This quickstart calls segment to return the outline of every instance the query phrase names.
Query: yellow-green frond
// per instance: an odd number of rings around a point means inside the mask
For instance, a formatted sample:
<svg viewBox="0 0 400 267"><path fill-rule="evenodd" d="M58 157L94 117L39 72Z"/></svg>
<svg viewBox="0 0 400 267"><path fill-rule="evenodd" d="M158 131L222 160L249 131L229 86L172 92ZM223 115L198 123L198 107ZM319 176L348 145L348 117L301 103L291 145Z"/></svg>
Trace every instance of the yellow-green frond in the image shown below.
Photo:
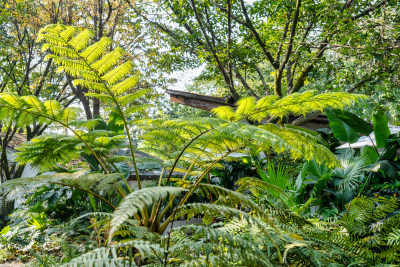
<svg viewBox="0 0 400 267"><path fill-rule="evenodd" d="M118 63L124 52L123 48L117 47L111 52L107 54L97 61L92 64L91 67L97 70L97 72L101 75L108 71L111 68L116 64Z"/></svg>
<svg viewBox="0 0 400 267"><path fill-rule="evenodd" d="M128 62L122 64L116 68L103 75L102 78L104 80L111 85L113 85L120 80L127 76L132 70L132 62L128 61Z"/></svg>
<svg viewBox="0 0 400 267"><path fill-rule="evenodd" d="M72 48L64 47L48 43L45 43L42 48L42 52L49 50L59 56L66 57L73 59L78 59L79 57ZM52 57L50 56L51 57L46 57L48 58Z"/></svg>
<svg viewBox="0 0 400 267"><path fill-rule="evenodd" d="M214 108L212 111L218 118L230 121L231 120L234 118L235 114L232 108L228 106L219 106L221 107Z"/></svg>
<svg viewBox="0 0 400 267"><path fill-rule="evenodd" d="M100 92L107 92L107 86L102 83L99 83L86 80L82 79L75 79L73 82L74 85L79 85L83 86L83 87L93 91Z"/></svg>
<svg viewBox="0 0 400 267"><path fill-rule="evenodd" d="M61 109L59 102L58 102L54 100L48 100L43 103L44 107L45 105L46 112L49 116L54 117L55 117L60 113Z"/></svg>
<svg viewBox="0 0 400 267"><path fill-rule="evenodd" d="M254 97L246 97L239 100L236 105L237 107L235 114L235 119L239 119L243 117L244 116L249 115L254 112L256 100Z"/></svg>
<svg viewBox="0 0 400 267"><path fill-rule="evenodd" d="M108 102L112 102L113 99L112 98L110 95L101 94L97 93L86 93L85 95L89 97L92 97L100 99L101 101Z"/></svg>
<svg viewBox="0 0 400 267"><path fill-rule="evenodd" d="M144 90L140 90L134 93L130 93L130 94L118 97L118 102L123 106L127 105L137 99L143 96L147 93L151 91L151 89L146 89Z"/></svg>
<svg viewBox="0 0 400 267"><path fill-rule="evenodd" d="M28 96L21 97L21 99L25 101L27 104L31 106L31 109L29 110L39 113L45 112L46 108L40 100L36 96L30 95Z"/></svg>
<svg viewBox="0 0 400 267"><path fill-rule="evenodd" d="M14 93L2 93L0 96L0 101L5 104L5 105L14 107L18 108L21 107L21 103L18 95Z"/></svg>
<svg viewBox="0 0 400 267"><path fill-rule="evenodd" d="M75 69L71 67L61 66L62 67L58 67L56 71L59 73L64 71L69 75L75 78L82 78L87 80L91 82L97 82L99 81L99 77L92 71L86 71Z"/></svg>
<svg viewBox="0 0 400 267"><path fill-rule="evenodd" d="M80 53L81 56L86 59L89 63L93 63L96 60L100 58L100 57L106 49L107 48L111 45L112 41L110 38L104 37L100 39L101 40L90 46Z"/></svg>
<svg viewBox="0 0 400 267"><path fill-rule="evenodd" d="M69 26L64 29L66 30L60 32L60 35L63 39L68 41L78 30L77 27Z"/></svg>
<svg viewBox="0 0 400 267"><path fill-rule="evenodd" d="M140 112L142 112L151 107L153 105L147 104L143 104L145 105L137 105L129 108L125 110L125 114L129 116L129 115L134 114Z"/></svg>
<svg viewBox="0 0 400 267"><path fill-rule="evenodd" d="M86 29L80 33L69 41L68 44L71 46L78 52L85 48L88 45L94 34L93 31Z"/></svg>
<svg viewBox="0 0 400 267"><path fill-rule="evenodd" d="M275 95L268 95L258 100L255 108L258 109L267 108L276 102L279 98Z"/></svg>
<svg viewBox="0 0 400 267"><path fill-rule="evenodd" d="M51 58L52 58L55 63L62 66L63 67L71 68L73 69L87 71L91 71L91 68L88 66L83 62L78 59L71 59L50 54L46 56L46 59Z"/></svg>
<svg viewBox="0 0 400 267"><path fill-rule="evenodd" d="M139 78L135 75L130 77L115 85L111 87L111 91L117 95L121 95L122 94L133 88L137 83L138 79Z"/></svg>

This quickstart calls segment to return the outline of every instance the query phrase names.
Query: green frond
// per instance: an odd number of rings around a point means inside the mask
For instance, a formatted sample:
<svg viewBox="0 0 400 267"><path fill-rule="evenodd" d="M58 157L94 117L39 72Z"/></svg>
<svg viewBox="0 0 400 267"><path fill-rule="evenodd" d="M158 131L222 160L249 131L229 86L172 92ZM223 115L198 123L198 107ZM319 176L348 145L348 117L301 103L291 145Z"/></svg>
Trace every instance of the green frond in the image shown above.
<svg viewBox="0 0 400 267"><path fill-rule="evenodd" d="M81 110L79 109L81 108L73 107L68 107L64 109L60 112L61 118L61 119L66 125L70 125L70 123L78 119Z"/></svg>
<svg viewBox="0 0 400 267"><path fill-rule="evenodd" d="M73 267L96 266L136 266L135 262L131 259L129 261L128 252L134 248L143 259L152 260L161 265L163 263L158 260L164 258L164 249L160 245L151 243L150 241L130 241L126 242L122 242L117 245L112 245L106 248L99 248L92 251L84 254L74 259L70 262L59 266L64 267ZM121 251L125 252L123 253L124 257L121 257ZM160 255L157 258L156 255Z"/></svg>
<svg viewBox="0 0 400 267"><path fill-rule="evenodd" d="M78 30L78 28L77 27L69 26L67 27L66 27L64 31L60 32L60 36L66 40L68 40L72 38L70 37L74 37L73 36Z"/></svg>
<svg viewBox="0 0 400 267"><path fill-rule="evenodd" d="M395 230L388 235L388 245L393 246L393 245L400 246L400 229L396 229L398 230Z"/></svg>
<svg viewBox="0 0 400 267"><path fill-rule="evenodd" d="M227 106L221 106L216 108L215 108L211 111L219 118L225 120L230 121L234 118L235 114L235 113L231 107Z"/></svg>
<svg viewBox="0 0 400 267"><path fill-rule="evenodd" d="M46 111L46 107L39 99L39 98L33 95L28 95L30 96L25 96L21 97L21 100L25 101L27 104L31 106L31 108L30 110L37 113L41 113Z"/></svg>
<svg viewBox="0 0 400 267"><path fill-rule="evenodd" d="M102 83L97 82L89 81L85 79L75 79L73 82L74 85L80 85L92 91L103 93L106 93L108 88L107 87L107 86Z"/></svg>
<svg viewBox="0 0 400 267"><path fill-rule="evenodd" d="M119 83L114 85L111 87L111 91L115 93L116 95L120 95L125 93L129 90L133 88L137 84L138 78L137 76L132 76L124 80ZM147 90L143 90L141 91L145 91Z"/></svg>
<svg viewBox="0 0 400 267"><path fill-rule="evenodd" d="M136 105L132 107L130 107L125 110L125 114L129 116L129 115L134 114L139 112L143 112L149 108L153 106L150 104L144 104L142 105Z"/></svg>
<svg viewBox="0 0 400 267"><path fill-rule="evenodd" d="M58 35L47 33L44 33L40 34L37 40L37 42L45 41L53 45L58 46L63 45L65 40L60 36Z"/></svg>
<svg viewBox="0 0 400 267"><path fill-rule="evenodd" d="M74 126L78 129L92 130L103 121L101 118L94 118L92 119L87 120L79 119L75 120L69 123L69 125Z"/></svg>
<svg viewBox="0 0 400 267"><path fill-rule="evenodd" d="M249 191L254 195L258 197L262 195L282 195L286 197L288 197L284 190L283 190L279 187L270 183L264 181L258 178L250 177L246 177L239 179L236 183L239 187L236 191L241 192Z"/></svg>
<svg viewBox="0 0 400 267"><path fill-rule="evenodd" d="M120 65L114 69L102 76L102 79L106 81L108 84L113 85L117 82L125 77L130 73L132 72L133 65L131 61L129 61Z"/></svg>
<svg viewBox="0 0 400 267"><path fill-rule="evenodd" d="M275 95L268 95L264 97L257 101L255 108L258 109L266 109L274 104L279 98Z"/></svg>
<svg viewBox="0 0 400 267"><path fill-rule="evenodd" d="M142 97L149 92L151 92L151 89L143 89L145 90L140 90L136 92L128 94L128 95L121 96L117 98L119 103L124 106L128 105L129 104L133 104L135 100L136 100Z"/></svg>
<svg viewBox="0 0 400 267"><path fill-rule="evenodd" d="M97 98L102 101L105 102L112 102L113 100L113 98L109 95L102 94L98 93L86 93L85 96L90 97ZM101 88L104 89L104 88L105 87ZM98 91L100 91L99 89Z"/></svg>
<svg viewBox="0 0 400 267"><path fill-rule="evenodd" d="M242 98L236 103L237 109L236 107L235 118L241 118L245 116L249 115L253 113L256 105L256 99L253 97L244 97L246 98Z"/></svg>
<svg viewBox="0 0 400 267"><path fill-rule="evenodd" d="M112 51L103 56L102 58L95 62L90 65L94 69L101 75L108 71L113 66L118 63L124 52L123 48L117 47Z"/></svg>
<svg viewBox="0 0 400 267"><path fill-rule="evenodd" d="M48 54L47 56L46 54L46 60L51 58L57 64L61 66L57 68L57 72L61 72L64 71L71 75L74 75L74 77L78 77L79 76L75 74L82 72L82 73L89 72L90 74L91 69L84 62L78 59L72 59L52 54ZM96 78L92 80L98 80L98 77L93 75L92 73L92 77L96 77Z"/></svg>
<svg viewBox="0 0 400 267"><path fill-rule="evenodd" d="M315 91L307 91L302 93L294 93L280 99L278 99L274 96L267 96L257 101L251 98L245 98L238 101L238 108L236 112L235 120L239 120L243 118L248 117L253 120L260 121L263 119L270 117L276 117L281 118L291 114L296 115L305 115L308 113L316 111L322 111L326 109L333 108L342 109L347 106L362 99L366 99L364 95L351 94L343 92L332 92L317 95ZM228 107L219 107L213 110L214 113L221 118L228 120L234 119Z"/></svg>
<svg viewBox="0 0 400 267"><path fill-rule="evenodd" d="M77 55L75 50L71 48L67 47L64 47L56 45L49 43L45 43L42 47L42 52L47 52L45 51L49 50L55 54L56 54L61 57L67 57L73 59L79 59L79 55ZM45 58L47 59L52 57L53 56L49 55Z"/></svg>
<svg viewBox="0 0 400 267"><path fill-rule="evenodd" d="M45 112L46 112L49 116L56 117L60 114L61 110L61 107L59 102L54 100L48 100L43 103L43 104L46 110Z"/></svg>
<svg viewBox="0 0 400 267"><path fill-rule="evenodd" d="M89 30L90 29L85 29L69 41L68 44L74 48L74 50L79 52L80 51L86 47L87 47L94 34L93 31ZM61 44L64 45L64 44L65 43Z"/></svg>
<svg viewBox="0 0 400 267"><path fill-rule="evenodd" d="M148 206L155 203L159 200L167 197L168 196L178 195L187 190L182 188L176 187L164 186L162 187L146 188L139 190L133 192L125 197L118 206L114 213L114 216L111 222L110 236L112 237L117 228L121 225L128 219L139 212L143 207Z"/></svg>
<svg viewBox="0 0 400 267"><path fill-rule="evenodd" d="M8 200L12 200L22 196L28 192L44 185L52 184L56 184L84 188L88 188L93 187L96 191L96 187L103 179L107 179L111 176L118 180L119 174L111 173L113 174L90 173L85 170L83 171L79 171L71 174L69 173L60 173L52 175L43 175L34 177L22 178L10 180L0 185L0 189L2 189Z"/></svg>
<svg viewBox="0 0 400 267"><path fill-rule="evenodd" d="M187 225L189 226L184 226L177 229L174 231L188 232L192 232L194 237L199 236L201 241L195 243L191 242L184 244L180 244L171 248L172 253L177 249L181 249L185 247L189 248L197 246L205 248L205 244L211 243L214 248L222 252L220 256L222 261L229 255L234 255L241 261L246 262L246 266L252 265L257 266L273 266L273 264L269 261L267 253L258 247L257 243L253 242L250 236L246 238L226 231L222 231L218 228L214 228L198 225Z"/></svg>
<svg viewBox="0 0 400 267"><path fill-rule="evenodd" d="M91 64L95 61L98 60L105 50L111 45L112 41L110 38L106 37L102 37L99 41L92 45L88 47L83 51L80 54L87 62Z"/></svg>

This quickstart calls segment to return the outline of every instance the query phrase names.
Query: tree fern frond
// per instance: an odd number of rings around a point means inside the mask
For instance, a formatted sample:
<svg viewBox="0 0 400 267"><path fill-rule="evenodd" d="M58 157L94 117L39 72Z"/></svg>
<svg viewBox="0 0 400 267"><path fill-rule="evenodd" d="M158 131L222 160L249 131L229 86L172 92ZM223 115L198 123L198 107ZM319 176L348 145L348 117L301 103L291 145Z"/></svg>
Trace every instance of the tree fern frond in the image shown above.
<svg viewBox="0 0 400 267"><path fill-rule="evenodd" d="M249 115L253 113L256 105L256 99L253 97L246 97L239 100L236 105L237 106L235 114L235 118L241 118L245 116Z"/></svg>
<svg viewBox="0 0 400 267"><path fill-rule="evenodd" d="M311 112L318 111L322 111L329 108L335 108L342 109L352 103L365 98L363 95L351 94L343 92L333 92L317 95L315 91L307 91L302 93L294 93L280 99L268 96L261 99L255 102L255 99L249 98L244 98L238 105L238 110L235 117L230 113L231 109L227 107L218 107L213 112L219 117L223 119L230 120L234 119L237 121L247 117L253 120L260 121L265 118L272 117L282 118L290 114L297 115L304 115ZM244 113L241 111L247 111Z"/></svg>
<svg viewBox="0 0 400 267"><path fill-rule="evenodd" d="M77 35L70 40L69 40L68 44L72 46L75 50L79 52L80 51L86 47L87 47L91 39L93 38L94 32L88 29L85 29ZM61 46L62 46L65 44L63 43Z"/></svg>
<svg viewBox="0 0 400 267"><path fill-rule="evenodd" d="M239 187L236 191L240 192L244 192L248 190L258 197L262 194L282 195L286 197L288 197L284 190L283 190L279 187L270 183L264 181L258 178L250 177L246 177L239 179L236 183Z"/></svg>
<svg viewBox="0 0 400 267"><path fill-rule="evenodd" d="M118 97L118 101L122 104L121 105L125 106L131 103L132 103L139 98L140 98L152 90L150 89L144 89L130 94Z"/></svg>
<svg viewBox="0 0 400 267"><path fill-rule="evenodd" d="M233 119L235 117L235 113L231 107L225 106L219 106L221 107L214 108L212 111L217 117L222 119L225 120L229 121Z"/></svg>
<svg viewBox="0 0 400 267"><path fill-rule="evenodd" d="M159 200L164 198L170 195L178 195L187 190L186 189L175 187L166 186L162 187L145 188L140 190L135 191L124 198L118 206L114 213L114 216L111 222L110 236L112 236L115 230L121 225L130 217L138 213L143 207L148 206L155 203Z"/></svg>
<svg viewBox="0 0 400 267"><path fill-rule="evenodd" d="M88 47L83 51L79 54L86 60L91 64L95 61L98 60L105 50L105 49L111 45L112 41L110 38L106 37L102 37L99 41Z"/></svg>
<svg viewBox="0 0 400 267"><path fill-rule="evenodd" d="M117 47L112 51L108 53L102 57L97 61L91 64L91 67L94 69L101 75L105 73L112 67L119 62L124 52L123 48Z"/></svg>
<svg viewBox="0 0 400 267"><path fill-rule="evenodd" d="M117 95L121 95L132 89L136 85L138 81L138 77L136 76L132 76L124 80L119 83L112 86L110 90L116 94ZM140 90L142 91L137 91L139 92L143 91L147 92L151 90ZM127 104L125 101L123 105L125 105Z"/></svg>
<svg viewBox="0 0 400 267"><path fill-rule="evenodd" d="M109 84L112 86L113 85L117 82L126 77L132 71L133 65L131 61L129 61L120 65L114 69L103 75L102 78L104 80Z"/></svg>
<svg viewBox="0 0 400 267"><path fill-rule="evenodd" d="M96 186L101 180L109 178L111 176L118 178L120 174L109 174L93 173L89 173L85 170L86 171L79 171L71 174L69 173L61 173L53 175L45 175L33 177L14 179L0 185L0 187L6 195L8 200L12 200L27 193L27 191L40 187L44 185L53 184L57 184L74 187L75 186L82 188L88 188L92 186Z"/></svg>
<svg viewBox="0 0 400 267"><path fill-rule="evenodd" d="M149 108L153 106L150 104L144 104L142 105L138 105L125 109L125 115L126 113L129 117L129 115L134 114L139 112L143 112Z"/></svg>
<svg viewBox="0 0 400 267"><path fill-rule="evenodd" d="M99 93L86 93L85 96L94 98L98 98L100 101L107 102L113 102L113 98L111 96ZM103 86L103 88L101 90L105 88Z"/></svg>
<svg viewBox="0 0 400 267"><path fill-rule="evenodd" d="M133 248L137 249L139 254L144 259L153 259L156 263L163 264L158 260L164 258L164 249L157 244L147 241L131 241L127 242L123 242L116 245L112 245L107 248L99 248L92 251L84 254L74 259L68 263L59 266L65 267L92 266L136 266L135 262L131 260L127 257L127 251ZM125 251L125 257L121 257L120 251Z"/></svg>

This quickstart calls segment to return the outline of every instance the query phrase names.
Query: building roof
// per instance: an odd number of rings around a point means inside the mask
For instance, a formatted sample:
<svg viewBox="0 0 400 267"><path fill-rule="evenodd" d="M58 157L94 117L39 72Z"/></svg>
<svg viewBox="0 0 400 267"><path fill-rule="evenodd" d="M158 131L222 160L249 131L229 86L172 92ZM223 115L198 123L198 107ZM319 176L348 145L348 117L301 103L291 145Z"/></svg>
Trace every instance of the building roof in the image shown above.
<svg viewBox="0 0 400 267"><path fill-rule="evenodd" d="M168 90L166 91L170 96L170 101L175 103L184 105L192 107L209 111L212 109L222 105L227 106L234 106L234 101L230 98L226 98L210 96L203 95L195 93L181 91L175 90Z"/></svg>

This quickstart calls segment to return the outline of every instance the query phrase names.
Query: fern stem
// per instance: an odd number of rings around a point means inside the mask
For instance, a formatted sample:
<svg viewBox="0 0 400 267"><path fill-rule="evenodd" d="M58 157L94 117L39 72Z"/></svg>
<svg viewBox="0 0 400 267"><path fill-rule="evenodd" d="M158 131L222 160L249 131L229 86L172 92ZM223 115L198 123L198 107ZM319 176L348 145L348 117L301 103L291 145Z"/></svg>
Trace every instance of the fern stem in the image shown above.
<svg viewBox="0 0 400 267"><path fill-rule="evenodd" d="M171 201L169 203L164 209L161 213L158 220L157 221L158 224L160 221L172 205L174 200L175 200L176 196L173 196ZM185 175L182 179L181 181L185 181L188 176L189 173L193 167L194 167L195 163L200 156L200 153L194 160L187 171L186 171ZM156 216L156 215L157 214L153 215Z"/></svg>
<svg viewBox="0 0 400 267"><path fill-rule="evenodd" d="M172 167L167 178L166 183L166 185L167 187L172 176L174 170L181 157L186 150L192 143L203 135L214 129L212 128L200 133L184 146L177 158L176 158ZM152 212L151 218L153 219L152 222L152 227L154 227L154 223L159 222L162 218L158 217L158 219L155 218L157 217L161 207L161 199L158 204L157 208L154 213ZM167 209L168 205L166 208Z"/></svg>
<svg viewBox="0 0 400 267"><path fill-rule="evenodd" d="M163 167L159 178L158 186L161 186L162 180L164 175L165 167Z"/></svg>
<svg viewBox="0 0 400 267"><path fill-rule="evenodd" d="M213 129L209 129L203 132L202 132L192 139L191 140L188 144L185 145L178 156L175 160L170 172L167 179L166 184L168 186L169 181L172 176L172 174L178 162L183 154L186 150L192 143L203 135L214 129L212 128Z"/></svg>
<svg viewBox="0 0 400 267"><path fill-rule="evenodd" d="M128 193L132 193L133 192L129 185L127 181L119 169L114 163L110 163L118 172L119 173L121 178L126 186L128 191L130 192Z"/></svg>
<svg viewBox="0 0 400 267"><path fill-rule="evenodd" d="M92 195L102 200L110 206L115 210L116 208L113 204L103 197L91 191L78 186L67 184L59 182L53 182L53 183L58 185L70 187L83 191Z"/></svg>
<svg viewBox="0 0 400 267"><path fill-rule="evenodd" d="M176 210L185 203L197 187L201 181L210 170L220 161L226 157L230 154L245 147L244 145L243 145L231 150L230 150L212 163L199 177L192 186L191 188L185 195L180 202L176 205L175 210ZM173 217L176 212L173 212L163 223L160 227L159 232L160 233L161 233L165 230L169 223L173 218ZM161 221L162 218L158 217L157 221Z"/></svg>
<svg viewBox="0 0 400 267"><path fill-rule="evenodd" d="M190 166L186 172L184 178L183 176L182 181L185 181L188 176L190 171L191 171L195 164L197 160L200 156L200 153L193 161Z"/></svg>

